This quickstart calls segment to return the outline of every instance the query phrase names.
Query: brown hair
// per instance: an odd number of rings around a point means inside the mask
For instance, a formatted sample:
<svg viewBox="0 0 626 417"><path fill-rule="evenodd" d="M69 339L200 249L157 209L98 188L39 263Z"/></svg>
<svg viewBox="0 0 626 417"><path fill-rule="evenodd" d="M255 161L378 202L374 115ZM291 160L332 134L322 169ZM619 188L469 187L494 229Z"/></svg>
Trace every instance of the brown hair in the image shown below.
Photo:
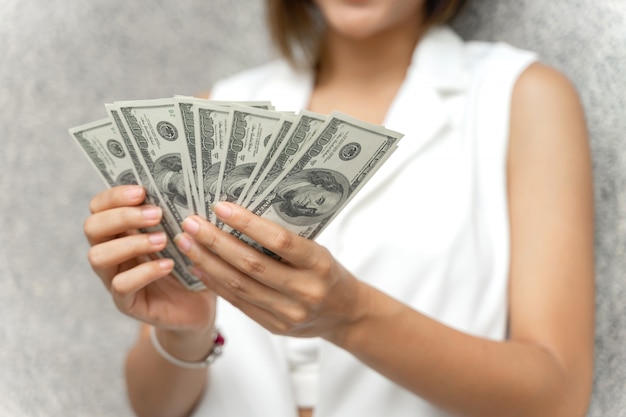
<svg viewBox="0 0 626 417"><path fill-rule="evenodd" d="M317 59L319 37L322 25L316 8L312 0L267 0L267 15L272 41L282 55L293 65L299 67L310 65ZM426 24L431 25L446 23L455 16L468 0L425 0Z"/></svg>

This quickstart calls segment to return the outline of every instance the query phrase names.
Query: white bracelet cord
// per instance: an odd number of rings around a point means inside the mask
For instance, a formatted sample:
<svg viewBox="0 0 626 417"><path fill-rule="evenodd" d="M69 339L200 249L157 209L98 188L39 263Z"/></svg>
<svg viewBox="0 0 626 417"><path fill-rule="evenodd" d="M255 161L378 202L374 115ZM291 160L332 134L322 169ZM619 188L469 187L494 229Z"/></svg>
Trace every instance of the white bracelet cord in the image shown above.
<svg viewBox="0 0 626 417"><path fill-rule="evenodd" d="M206 358L201 361L193 362L184 361L177 358L168 353L161 345L156 335L156 330L154 326L150 326L149 330L151 343L157 352L167 361L177 366L188 369L201 369L206 368L214 362L216 358L220 356L222 352L222 347L224 343L224 340L220 333L216 330L212 339L215 343Z"/></svg>

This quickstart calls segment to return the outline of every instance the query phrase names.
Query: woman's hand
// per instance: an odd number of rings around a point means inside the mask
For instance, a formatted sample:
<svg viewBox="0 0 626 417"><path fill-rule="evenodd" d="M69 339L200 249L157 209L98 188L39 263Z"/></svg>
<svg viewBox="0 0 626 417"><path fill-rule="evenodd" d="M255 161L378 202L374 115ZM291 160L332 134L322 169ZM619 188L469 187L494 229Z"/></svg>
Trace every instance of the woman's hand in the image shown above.
<svg viewBox="0 0 626 417"><path fill-rule="evenodd" d="M222 231L199 216L188 217L183 223L184 234L175 239L180 249L194 262L203 281L219 295L269 330L277 334L308 337L321 336L333 341L340 341L346 329L366 314L366 286L358 281L336 261L326 249L312 241L299 236L234 204L224 202L216 204L214 211L223 222L279 256L280 261L268 256L232 235Z"/></svg>
<svg viewBox="0 0 626 417"><path fill-rule="evenodd" d="M116 305L121 312L144 322L166 329L178 331L204 331L214 325L216 296L210 291L193 292L184 288L172 274L174 263L171 259L158 258L157 254L166 247L167 237L163 231L139 233L138 229L158 226L161 221L162 213L159 207L143 204L145 197L145 190L139 186L119 186L104 191L96 195L90 203L91 214L84 223L84 232L91 246L89 253L89 261L92 267L111 294Z"/></svg>

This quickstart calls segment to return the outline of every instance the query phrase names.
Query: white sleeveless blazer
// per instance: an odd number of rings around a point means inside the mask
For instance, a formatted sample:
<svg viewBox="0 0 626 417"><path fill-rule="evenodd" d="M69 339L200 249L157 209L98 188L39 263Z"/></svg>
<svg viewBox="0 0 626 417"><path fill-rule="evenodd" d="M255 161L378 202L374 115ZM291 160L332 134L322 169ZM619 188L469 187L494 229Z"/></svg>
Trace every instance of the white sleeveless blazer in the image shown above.
<svg viewBox="0 0 626 417"><path fill-rule="evenodd" d="M536 59L535 55L501 43L465 42L447 27L437 27L430 30L416 48L407 76L386 117L385 126L405 134L398 149L317 240L329 248L338 260L359 278L445 324L468 333L496 340L505 339L507 331L509 247L509 228L506 185L506 161L511 93L518 75ZM195 415L227 417L296 417L296 409L290 385L282 337L272 335L224 301L220 300L217 322L228 339L224 353L212 367L206 394ZM389 417L408 416L431 417L448 415L368 368L348 353L327 342L321 342L319 392L315 415L319 417L372 416ZM271 100L277 110L296 111L306 107L312 86L312 74L295 72L284 61L276 61L218 82L212 89L212 98L218 100Z"/></svg>

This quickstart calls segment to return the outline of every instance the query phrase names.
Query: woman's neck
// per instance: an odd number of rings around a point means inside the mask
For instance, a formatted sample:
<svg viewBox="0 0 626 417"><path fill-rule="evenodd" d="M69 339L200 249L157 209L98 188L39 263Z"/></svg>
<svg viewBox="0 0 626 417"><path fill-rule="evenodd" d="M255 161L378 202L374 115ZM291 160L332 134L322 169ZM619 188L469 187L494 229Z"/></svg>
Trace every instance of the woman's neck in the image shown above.
<svg viewBox="0 0 626 417"><path fill-rule="evenodd" d="M317 84L340 82L346 85L373 85L403 78L410 63L414 49L424 30L419 27L410 27L408 28L397 28L366 39L357 39L345 37L338 33L330 31L326 34L320 56L317 77Z"/></svg>
<svg viewBox="0 0 626 417"><path fill-rule="evenodd" d="M361 40L347 39L337 34L329 33L326 38L325 47L321 52L320 61L317 71L315 85L308 106L309 110L327 114L335 109L369 122L379 124L383 123L389 108L405 78L415 47L421 36L421 31L415 29L409 32L397 33L399 32L381 34L375 38Z"/></svg>

